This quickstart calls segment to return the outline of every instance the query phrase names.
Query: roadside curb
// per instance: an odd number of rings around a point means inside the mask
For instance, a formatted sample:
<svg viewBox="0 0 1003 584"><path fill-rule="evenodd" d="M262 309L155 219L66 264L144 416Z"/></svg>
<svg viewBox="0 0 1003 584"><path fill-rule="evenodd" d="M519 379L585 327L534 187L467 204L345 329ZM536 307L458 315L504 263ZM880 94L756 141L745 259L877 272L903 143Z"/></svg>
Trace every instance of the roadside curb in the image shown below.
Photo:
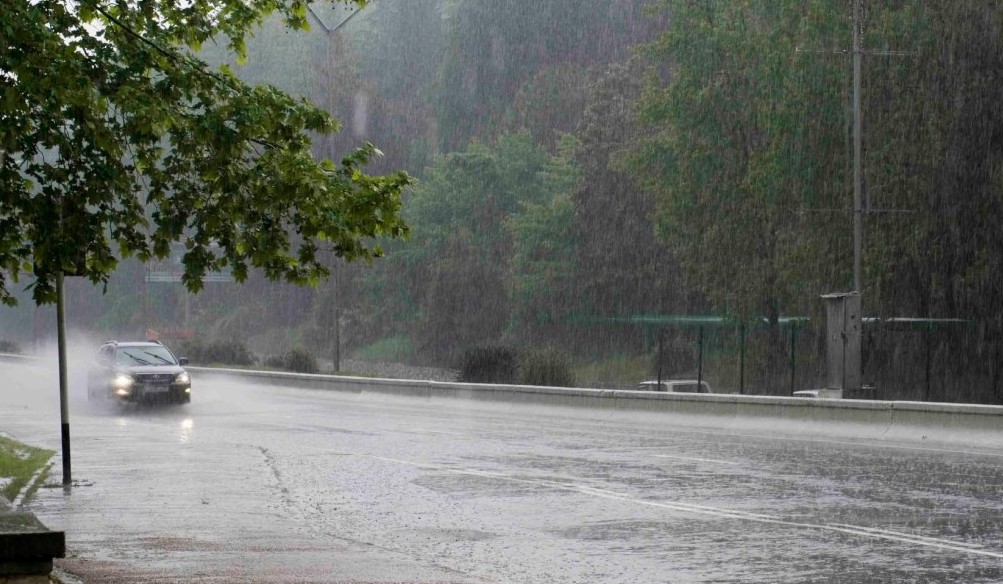
<svg viewBox="0 0 1003 584"><path fill-rule="evenodd" d="M55 566L49 576L50 582L54 584L84 584L83 580L78 577L67 572Z"/></svg>
<svg viewBox="0 0 1003 584"><path fill-rule="evenodd" d="M23 504L26 497L37 486L42 475L52 467L52 463L50 462L40 467L28 480L28 481L12 502L9 502L14 509L19 509Z"/></svg>
<svg viewBox="0 0 1003 584"><path fill-rule="evenodd" d="M0 513L0 582L17 582L25 584L48 581L53 568L53 558L65 556L65 534L61 531L51 531L40 522L35 515L29 512L16 510Z"/></svg>

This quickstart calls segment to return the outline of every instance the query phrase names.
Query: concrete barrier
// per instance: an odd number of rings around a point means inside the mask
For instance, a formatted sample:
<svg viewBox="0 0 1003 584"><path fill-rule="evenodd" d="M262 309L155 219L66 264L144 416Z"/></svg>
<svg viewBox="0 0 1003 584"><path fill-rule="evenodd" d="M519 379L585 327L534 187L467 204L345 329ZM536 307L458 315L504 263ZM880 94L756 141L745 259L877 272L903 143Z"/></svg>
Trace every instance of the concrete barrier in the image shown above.
<svg viewBox="0 0 1003 584"><path fill-rule="evenodd" d="M1003 407L997 406L862 400L839 400L718 394L675 394L640 391L437 382L189 367L195 375L224 375L258 383L344 392L368 399L406 398L424 401L441 400L473 401L509 408L562 409L581 419L636 421L691 428L704 428L719 432L740 433L768 436L809 436L829 439L959 447L1003 451Z"/></svg>
<svg viewBox="0 0 1003 584"><path fill-rule="evenodd" d="M768 436L814 436L830 439L891 442L918 445L956 446L1003 451L1003 406L864 400L840 400L720 394L677 394L623 390L458 383L309 374L217 368L187 367L195 375L223 375L257 383L343 392L371 400L377 399L458 400L491 405L496 408L565 408L581 419L633 421ZM0 353L0 362L41 363L36 357Z"/></svg>

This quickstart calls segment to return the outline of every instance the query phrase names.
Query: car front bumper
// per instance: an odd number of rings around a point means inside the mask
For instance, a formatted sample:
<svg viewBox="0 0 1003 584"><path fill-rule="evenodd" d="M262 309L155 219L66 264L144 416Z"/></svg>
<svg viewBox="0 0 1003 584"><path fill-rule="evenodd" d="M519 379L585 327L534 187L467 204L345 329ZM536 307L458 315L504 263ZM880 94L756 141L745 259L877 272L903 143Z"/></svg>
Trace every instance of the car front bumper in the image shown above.
<svg viewBox="0 0 1003 584"><path fill-rule="evenodd" d="M127 391L113 391L112 394L119 402L126 403L190 403L191 384L179 384L173 383L164 388L139 384L133 386Z"/></svg>

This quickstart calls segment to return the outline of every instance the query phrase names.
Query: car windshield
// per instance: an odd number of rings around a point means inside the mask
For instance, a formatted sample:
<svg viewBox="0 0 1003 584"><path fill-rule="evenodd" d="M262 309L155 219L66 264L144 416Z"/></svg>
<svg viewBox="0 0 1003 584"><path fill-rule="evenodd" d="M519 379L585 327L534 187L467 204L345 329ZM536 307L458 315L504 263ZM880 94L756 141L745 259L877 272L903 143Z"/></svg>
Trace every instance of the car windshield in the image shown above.
<svg viewBox="0 0 1003 584"><path fill-rule="evenodd" d="M116 364L124 366L132 366L141 365L145 366L160 365L175 365L178 363L168 349L162 346L153 345L151 346L121 347L116 350Z"/></svg>

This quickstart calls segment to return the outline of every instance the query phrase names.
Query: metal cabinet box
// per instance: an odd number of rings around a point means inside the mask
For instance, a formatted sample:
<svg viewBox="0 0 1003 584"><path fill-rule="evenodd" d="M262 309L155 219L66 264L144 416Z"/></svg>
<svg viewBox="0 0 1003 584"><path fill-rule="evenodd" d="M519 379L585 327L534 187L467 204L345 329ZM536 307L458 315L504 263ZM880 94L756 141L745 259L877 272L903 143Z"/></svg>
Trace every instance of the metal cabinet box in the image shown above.
<svg viewBox="0 0 1003 584"><path fill-rule="evenodd" d="M861 386L861 341L862 331L861 308L861 297L857 292L828 294L821 297L827 302L827 345L828 363L826 383L826 389L858 390Z"/></svg>

